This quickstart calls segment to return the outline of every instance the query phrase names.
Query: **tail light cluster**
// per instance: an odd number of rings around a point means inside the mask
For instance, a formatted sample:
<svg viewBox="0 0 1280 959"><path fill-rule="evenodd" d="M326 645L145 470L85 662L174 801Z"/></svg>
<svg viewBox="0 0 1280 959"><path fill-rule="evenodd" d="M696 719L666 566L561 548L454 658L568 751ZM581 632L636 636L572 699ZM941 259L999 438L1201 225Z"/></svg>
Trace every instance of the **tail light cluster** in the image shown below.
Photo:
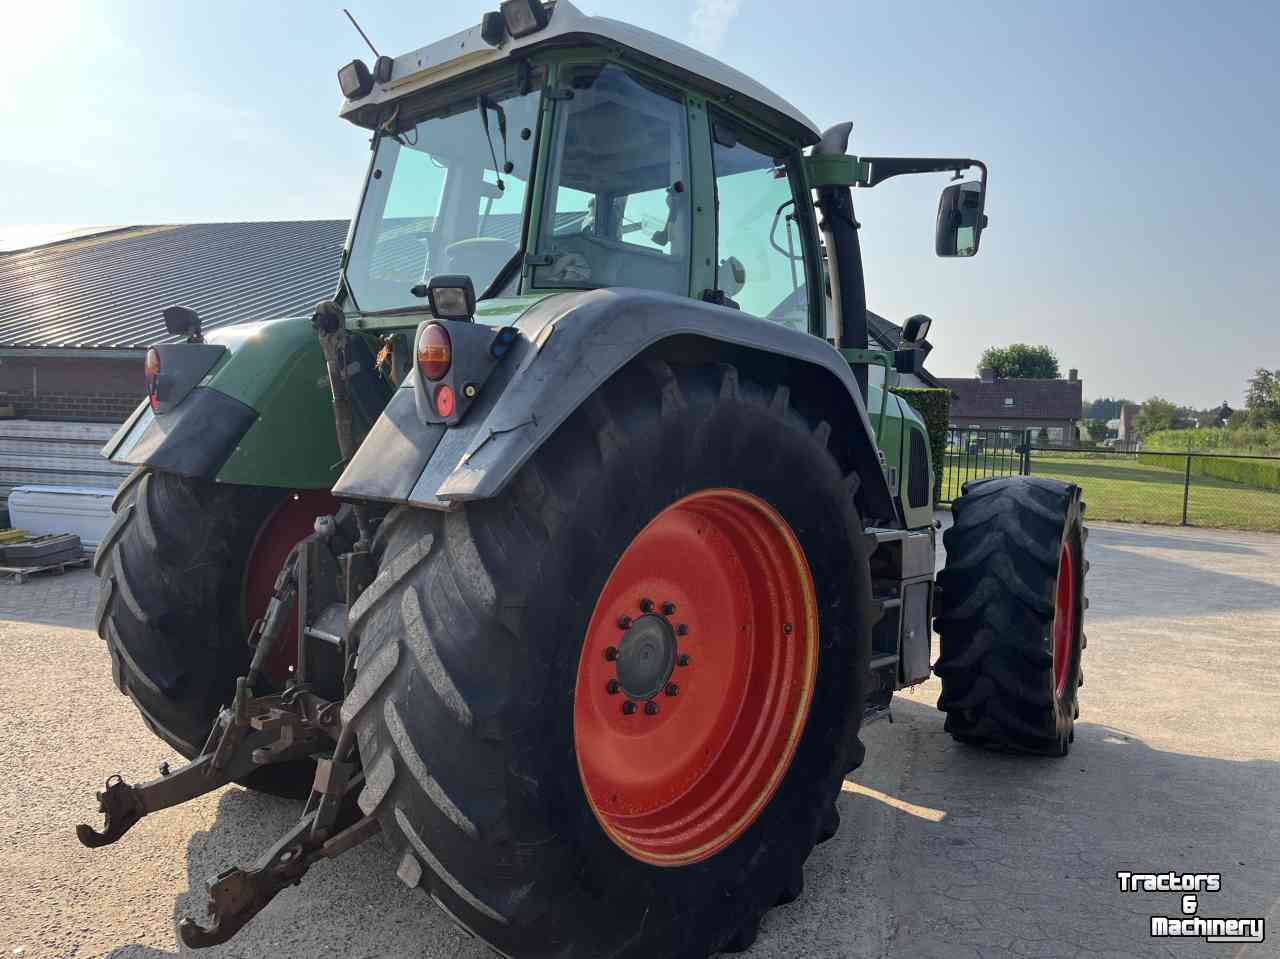
<svg viewBox="0 0 1280 959"><path fill-rule="evenodd" d="M161 366L160 353L154 348L150 348L146 354L144 364L144 374L148 399L153 412L159 412L159 393Z"/></svg>
<svg viewBox="0 0 1280 959"><path fill-rule="evenodd" d="M417 390L419 413L429 422L457 423L465 413L498 362L519 339L518 331L512 326L497 330L468 321L444 321L434 320L421 325L415 339L415 362L418 375Z"/></svg>

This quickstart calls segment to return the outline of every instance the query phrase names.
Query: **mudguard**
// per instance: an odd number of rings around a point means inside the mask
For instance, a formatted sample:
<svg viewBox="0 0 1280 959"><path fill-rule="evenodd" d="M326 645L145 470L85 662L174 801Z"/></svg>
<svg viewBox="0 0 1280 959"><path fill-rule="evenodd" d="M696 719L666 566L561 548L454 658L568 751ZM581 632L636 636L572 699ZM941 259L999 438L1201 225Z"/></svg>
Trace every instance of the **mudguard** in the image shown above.
<svg viewBox="0 0 1280 959"><path fill-rule="evenodd" d="M161 373L175 378L165 386L157 412L145 400L101 452L114 463L146 465L188 476L230 483L303 489L328 489L337 475L338 451L323 356L308 318L290 318L228 327L208 334L209 345L174 344L161 347Z"/></svg>
<svg viewBox="0 0 1280 959"><path fill-rule="evenodd" d="M821 339L720 306L652 291L612 288L551 296L535 304L514 323L521 335L487 382L467 416L456 426L427 425L417 415L412 391L418 388L416 369L395 396L334 487L334 495L442 509L497 496L525 462L586 398L629 361L650 350L676 358L699 347L711 357L758 351L792 366L792 392L822 390L833 405L833 444L843 445L837 454L859 474L868 521L897 524L897 512L875 449L874 433L850 366L836 350Z"/></svg>

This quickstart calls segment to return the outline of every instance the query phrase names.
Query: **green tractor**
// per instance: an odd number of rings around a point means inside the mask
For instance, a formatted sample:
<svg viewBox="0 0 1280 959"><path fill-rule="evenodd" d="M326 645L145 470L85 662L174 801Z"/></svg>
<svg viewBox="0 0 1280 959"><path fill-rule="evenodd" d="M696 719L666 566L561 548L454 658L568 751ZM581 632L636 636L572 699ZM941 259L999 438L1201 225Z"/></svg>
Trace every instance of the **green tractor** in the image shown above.
<svg viewBox="0 0 1280 959"><path fill-rule="evenodd" d="M96 554L102 594L97 620L119 687L188 763L138 786L113 776L98 796L106 827L77 829L86 846L116 842L139 818L231 782L308 797L299 823L251 866L228 869L210 881L209 919L180 924L188 946L222 943L311 865L381 832L399 877L505 956L699 957L749 948L768 909L799 896L810 850L837 830L840 782L863 761L860 727L887 712L894 692L929 677L931 621L941 636L942 711L955 739L1005 750L1063 756L1072 738L1083 641L1084 511L1078 487L1026 476L973 483L954 505L945 568L936 579L933 476L924 421L890 386L919 363L927 319L913 318L897 351L868 350L864 279L852 193L903 174L950 173L935 224L938 255L975 255L986 220L986 167L976 159L849 156L849 123L820 133L798 110L747 76L684 46L622 23L585 16L566 1L508 0L469 30L401 56L342 68L343 117L371 133L371 160L334 295L309 317L239 325L204 336L191 310L165 311L174 342L147 355L148 397L104 451L112 461L138 467L115 498L116 521Z"/></svg>

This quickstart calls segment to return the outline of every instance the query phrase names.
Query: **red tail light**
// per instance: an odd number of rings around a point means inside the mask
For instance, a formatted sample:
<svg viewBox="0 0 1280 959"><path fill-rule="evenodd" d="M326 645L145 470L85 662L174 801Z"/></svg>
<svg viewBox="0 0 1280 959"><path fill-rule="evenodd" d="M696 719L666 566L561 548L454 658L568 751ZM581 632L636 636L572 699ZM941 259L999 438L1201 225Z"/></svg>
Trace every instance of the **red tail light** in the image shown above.
<svg viewBox="0 0 1280 959"><path fill-rule="evenodd" d="M159 401L158 396L159 377L161 370L160 355L154 347L147 351L144 363L144 373L148 398L153 412L158 412Z"/></svg>
<svg viewBox="0 0 1280 959"><path fill-rule="evenodd" d="M438 381L448 373L451 365L451 340L445 328L438 324L433 323L425 326L419 335L416 350L417 363L421 375L430 381Z"/></svg>
<svg viewBox="0 0 1280 959"><path fill-rule="evenodd" d="M436 391L434 399L436 411L438 415L446 419L452 416L455 410L456 400L453 389L446 384L440 386Z"/></svg>

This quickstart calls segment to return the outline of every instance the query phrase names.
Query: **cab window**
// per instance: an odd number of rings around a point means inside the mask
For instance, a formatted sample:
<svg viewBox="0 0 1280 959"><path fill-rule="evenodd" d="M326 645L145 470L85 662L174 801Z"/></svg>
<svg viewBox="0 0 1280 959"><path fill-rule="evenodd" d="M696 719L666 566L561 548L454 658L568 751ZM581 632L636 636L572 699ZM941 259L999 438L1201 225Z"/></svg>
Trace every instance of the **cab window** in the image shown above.
<svg viewBox="0 0 1280 959"><path fill-rule="evenodd" d="M685 295L689 294L690 250L687 121L682 98L616 65L570 68L568 85L574 96L559 102L548 196L540 232L533 286L547 288L580 288L634 286Z"/></svg>
<svg viewBox="0 0 1280 959"><path fill-rule="evenodd" d="M809 329L809 301L805 268L805 232L797 219L794 195L788 173L784 149L736 128L732 124L713 117L712 125L717 227L717 289L726 303L753 315L804 331Z"/></svg>

